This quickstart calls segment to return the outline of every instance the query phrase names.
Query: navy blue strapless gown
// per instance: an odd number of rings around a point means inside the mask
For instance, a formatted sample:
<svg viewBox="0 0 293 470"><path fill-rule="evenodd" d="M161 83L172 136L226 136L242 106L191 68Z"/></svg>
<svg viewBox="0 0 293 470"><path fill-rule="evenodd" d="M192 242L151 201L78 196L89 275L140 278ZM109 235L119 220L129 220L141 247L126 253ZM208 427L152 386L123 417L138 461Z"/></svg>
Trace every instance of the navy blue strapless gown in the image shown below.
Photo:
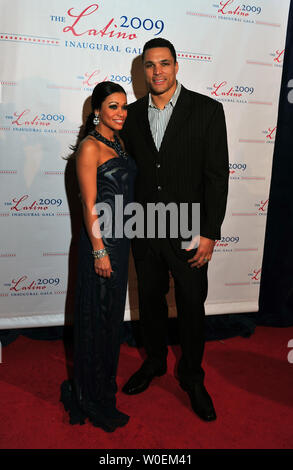
<svg viewBox="0 0 293 470"><path fill-rule="evenodd" d="M116 377L120 346L120 331L124 316L128 275L128 264L130 244L130 240L125 237L115 237L115 196L119 196L120 206L119 215L123 214L125 205L133 201L133 190L136 171L134 160L123 151L116 135L114 143L109 141L94 130L89 134L116 150L117 156L108 160L97 169L97 203L107 203L112 209L112 235L103 235L103 242L109 254L113 272L110 278L101 277L95 273L92 253L92 246L84 224L81 231L79 247L78 277L77 281L74 322L74 374L73 381L67 380L61 385L61 400L70 414L70 424L78 423L83 424L88 417L93 424L111 432L118 426L122 426L127 423L129 417L116 409L116 394L117 390ZM121 225L127 220L125 215L118 228L121 233Z"/></svg>

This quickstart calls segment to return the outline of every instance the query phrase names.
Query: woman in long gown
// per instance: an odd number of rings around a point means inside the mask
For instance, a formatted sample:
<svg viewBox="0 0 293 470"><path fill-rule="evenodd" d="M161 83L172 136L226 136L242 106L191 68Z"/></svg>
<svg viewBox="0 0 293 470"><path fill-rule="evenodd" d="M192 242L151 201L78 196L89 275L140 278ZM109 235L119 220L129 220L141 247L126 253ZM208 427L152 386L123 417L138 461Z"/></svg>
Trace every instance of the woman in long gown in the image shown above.
<svg viewBox="0 0 293 470"><path fill-rule="evenodd" d="M61 387L61 400L69 413L71 424L84 423L87 418L95 425L108 432L112 432L119 426L123 426L129 421L129 416L116 409L116 375L120 346L120 329L124 314L128 274L129 240L124 235L120 238L115 235L115 223L117 219L115 212L116 197L123 198L123 208L133 200L133 186L136 169L133 159L125 153L123 143L117 134L122 128L127 115L127 103L125 91L121 86L112 82L101 82L94 88L91 100L92 110L85 127L85 136L78 147L76 159L76 167L83 209L84 223L81 232L79 247L78 276L76 292L74 324L74 365L73 380L66 380ZM108 222L102 222L102 217L97 208L101 204L108 204ZM119 233L126 219L119 221Z"/></svg>

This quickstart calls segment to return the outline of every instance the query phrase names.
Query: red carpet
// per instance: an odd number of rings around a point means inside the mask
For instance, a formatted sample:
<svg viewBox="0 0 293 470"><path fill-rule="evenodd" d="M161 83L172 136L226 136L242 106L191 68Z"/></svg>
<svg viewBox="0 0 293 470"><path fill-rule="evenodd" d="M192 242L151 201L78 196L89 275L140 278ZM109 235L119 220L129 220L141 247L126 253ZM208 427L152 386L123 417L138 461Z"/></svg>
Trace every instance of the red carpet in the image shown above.
<svg viewBox="0 0 293 470"><path fill-rule="evenodd" d="M59 386L66 377L66 363L63 341L37 341L21 336L2 350L2 363L0 367L0 398L1 406L0 429L0 449L291 449L293 445L293 365L288 360L288 341L293 338L293 328L272 328L258 327L250 338L234 338L222 341L207 342L204 365L206 373L206 386L213 398L218 417L217 421L210 423L203 422L191 411L187 394L181 390L173 375L180 349L176 347L169 347L168 372L165 376L155 379L149 389L141 395L129 397L118 392L118 407L131 416L127 426L109 434L88 424L72 426L68 424L68 417L59 402ZM123 345L121 351L118 378L119 391L131 373L137 369L141 362L140 350Z"/></svg>

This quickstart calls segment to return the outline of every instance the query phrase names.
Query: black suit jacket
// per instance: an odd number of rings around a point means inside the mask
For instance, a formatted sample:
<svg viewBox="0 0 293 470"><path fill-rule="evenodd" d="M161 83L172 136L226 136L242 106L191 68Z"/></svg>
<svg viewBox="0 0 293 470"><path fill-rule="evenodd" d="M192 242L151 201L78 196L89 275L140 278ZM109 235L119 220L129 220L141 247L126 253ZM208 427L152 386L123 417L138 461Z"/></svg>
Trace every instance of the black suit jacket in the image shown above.
<svg viewBox="0 0 293 470"><path fill-rule="evenodd" d="M127 119L121 134L127 150L137 163L138 171L136 182L136 201L145 206L149 202L191 202L201 203L201 224L200 235L212 239L219 239L221 235L220 228L224 218L227 198L229 170L226 128L225 119L222 104L204 95L188 90L182 86L181 91L167 127L160 149L157 151L152 137L148 119L148 95L129 105ZM146 249L145 240L136 239L134 253Z"/></svg>

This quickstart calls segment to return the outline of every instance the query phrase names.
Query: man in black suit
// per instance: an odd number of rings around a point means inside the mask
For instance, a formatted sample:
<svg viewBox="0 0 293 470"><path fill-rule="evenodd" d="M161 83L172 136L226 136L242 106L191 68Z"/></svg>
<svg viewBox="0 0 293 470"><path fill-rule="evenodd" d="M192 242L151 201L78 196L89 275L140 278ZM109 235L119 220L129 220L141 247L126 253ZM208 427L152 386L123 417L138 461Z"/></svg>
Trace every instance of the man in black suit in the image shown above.
<svg viewBox="0 0 293 470"><path fill-rule="evenodd" d="M207 294L207 266L212 256L215 240L220 238L220 228L225 214L228 186L229 168L225 119L222 104L208 97L185 89L176 79L178 68L175 49L170 42L162 38L155 38L145 44L142 56L145 77L150 93L129 106L127 119L122 134L127 149L136 161L138 169L136 184L136 199L146 210L148 203L175 203L179 207L181 203L200 203L200 239L198 247L188 251L182 248L181 237L173 238L167 226L167 237L161 238L156 234L155 238L135 238L132 245L137 274L141 331L147 357L142 366L123 387L123 392L130 395L144 392L154 377L163 375L166 371L167 355L166 335L168 315L168 309L165 297L169 289L169 272L173 275L182 356L178 365L178 376L181 387L188 393L193 411L207 422L217 418L211 398L204 386L204 372L201 365L204 348L204 304Z"/></svg>

